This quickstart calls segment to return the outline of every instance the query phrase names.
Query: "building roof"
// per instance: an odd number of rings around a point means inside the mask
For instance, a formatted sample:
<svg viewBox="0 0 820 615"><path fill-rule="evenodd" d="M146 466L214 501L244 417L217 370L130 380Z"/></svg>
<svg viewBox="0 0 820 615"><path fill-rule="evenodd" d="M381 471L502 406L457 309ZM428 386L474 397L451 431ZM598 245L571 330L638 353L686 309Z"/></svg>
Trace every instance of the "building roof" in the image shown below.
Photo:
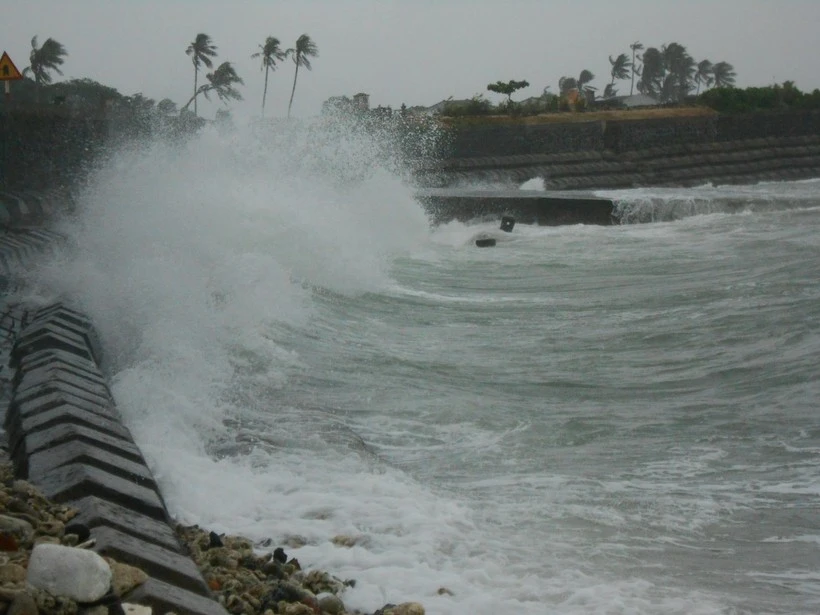
<svg viewBox="0 0 820 615"><path fill-rule="evenodd" d="M653 106L657 106L660 102L653 97L645 94L637 94L635 95L617 96L606 100L609 101L616 102L628 108Z"/></svg>

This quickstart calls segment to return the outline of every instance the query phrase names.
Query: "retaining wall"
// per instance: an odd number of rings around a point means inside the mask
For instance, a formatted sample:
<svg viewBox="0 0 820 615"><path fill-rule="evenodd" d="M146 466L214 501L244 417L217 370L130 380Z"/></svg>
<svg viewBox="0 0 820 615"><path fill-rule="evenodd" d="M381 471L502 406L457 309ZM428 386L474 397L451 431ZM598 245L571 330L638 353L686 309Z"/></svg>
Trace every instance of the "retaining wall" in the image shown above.
<svg viewBox="0 0 820 615"><path fill-rule="evenodd" d="M80 512L71 523L87 529L97 552L146 571L149 580L123 597L123 601L151 606L156 614L172 612L182 615L228 615L224 608L214 599L199 570L178 542L157 484L127 428L123 425L101 366L104 359L101 345L88 316L59 302L42 308L8 303L9 292L19 286L20 274L39 255L65 240L60 235L33 226L35 208L12 207L16 214L10 227L0 232L0 277L4 287L0 295L0 411L7 448L18 477L27 479L55 502L67 504ZM9 202L9 194L0 193L0 202Z"/></svg>
<svg viewBox="0 0 820 615"><path fill-rule="evenodd" d="M461 128L455 131L449 155L438 161L428 160L417 165L416 176L421 185L438 187L486 182L514 185L536 177L544 178L548 189L581 189L700 185L707 182L717 184L806 179L820 176L820 111L805 111L723 116L697 116L682 118L580 122L571 124L531 126L525 125Z"/></svg>
<svg viewBox="0 0 820 615"><path fill-rule="evenodd" d="M3 110L0 114L0 185L6 188L36 190L70 185L83 170L104 147L109 133L107 123L99 117L77 116L55 112L46 114L30 113L19 111L11 112Z"/></svg>

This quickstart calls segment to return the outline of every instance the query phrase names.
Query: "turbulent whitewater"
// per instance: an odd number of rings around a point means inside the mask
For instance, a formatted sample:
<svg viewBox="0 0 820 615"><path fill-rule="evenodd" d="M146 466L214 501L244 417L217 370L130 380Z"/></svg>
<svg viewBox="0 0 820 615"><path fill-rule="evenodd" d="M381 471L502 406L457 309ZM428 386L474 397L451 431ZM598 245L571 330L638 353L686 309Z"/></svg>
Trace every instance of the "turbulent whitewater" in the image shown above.
<svg viewBox="0 0 820 615"><path fill-rule="evenodd" d="M76 245L32 273L28 299L68 298L91 315L103 339L117 403L160 484L170 510L181 521L285 545L303 563L358 582L344 597L347 607L372 611L387 602L421 601L432 614L634 613L638 614L815 613L820 609L820 430L816 407L820 394L820 201L817 182L730 188L605 193L642 224L517 228L493 249L476 250L469 239L495 225L431 225L406 184L379 165L364 142L337 143L331 152L310 153L287 134L261 139L242 130L229 136L211 130L184 144L151 143L118 153L98 169L79 193L77 214L60 223ZM356 538L351 549L333 545L337 534Z"/></svg>

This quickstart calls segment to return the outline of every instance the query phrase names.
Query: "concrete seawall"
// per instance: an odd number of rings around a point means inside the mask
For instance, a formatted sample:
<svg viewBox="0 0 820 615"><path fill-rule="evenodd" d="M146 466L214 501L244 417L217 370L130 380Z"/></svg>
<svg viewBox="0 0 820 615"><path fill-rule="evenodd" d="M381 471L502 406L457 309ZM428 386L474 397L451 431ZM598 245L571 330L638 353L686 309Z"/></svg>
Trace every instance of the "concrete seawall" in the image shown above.
<svg viewBox="0 0 820 615"><path fill-rule="evenodd" d="M452 128L450 148L441 160L419 161L416 166L416 176L419 182L432 188L478 183L518 184L536 177L544 178L547 190L582 190L655 186L688 186L705 184L750 184L762 181L785 181L820 177L820 111L797 111L729 116L709 115L629 120L603 120L537 124L471 125Z"/></svg>
<svg viewBox="0 0 820 615"><path fill-rule="evenodd" d="M502 191L469 191L453 189L427 189L416 192L416 197L425 208L434 224L438 224L454 220L465 222L481 218L497 219L505 215L513 216L517 222L525 224L548 225L586 224L609 225L618 222L613 216L614 206L613 202L607 199L571 195L529 193L518 190Z"/></svg>
<svg viewBox="0 0 820 615"><path fill-rule="evenodd" d="M0 233L0 309L0 420L5 430L0 439L19 479L26 479L56 503L68 505L80 511L71 524L87 527L96 552L145 570L149 579L124 597L123 601L151 606L155 613L175 612L181 615L227 615L225 609L214 599L201 574L178 541L157 484L132 436L122 422L102 368L102 346L87 315L61 303L44 306L9 303L9 293L20 285L20 274L41 254L59 245L65 238L40 226L49 215L56 212L50 196L0 192L0 210L8 214L5 227Z"/></svg>
<svg viewBox="0 0 820 615"><path fill-rule="evenodd" d="M552 190L583 190L656 186L692 186L707 183L720 184L752 184L762 181L790 181L820 177L820 135L667 146L618 153L608 150L597 150L560 154L540 154L452 159L419 165L417 175L422 183L439 186L488 182L516 185L537 177L545 179L545 188Z"/></svg>

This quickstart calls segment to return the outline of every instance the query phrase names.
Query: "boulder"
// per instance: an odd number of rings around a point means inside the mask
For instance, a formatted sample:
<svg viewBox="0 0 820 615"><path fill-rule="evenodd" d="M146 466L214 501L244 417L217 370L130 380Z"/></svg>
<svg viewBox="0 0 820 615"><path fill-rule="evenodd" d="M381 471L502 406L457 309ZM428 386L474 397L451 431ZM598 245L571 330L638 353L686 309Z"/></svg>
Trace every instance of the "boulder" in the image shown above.
<svg viewBox="0 0 820 615"><path fill-rule="evenodd" d="M51 544L38 544L31 553L28 569L27 580L30 585L56 596L66 597L81 603L93 602L101 599L110 589L112 578L112 571L107 562L98 554L88 550Z"/></svg>

